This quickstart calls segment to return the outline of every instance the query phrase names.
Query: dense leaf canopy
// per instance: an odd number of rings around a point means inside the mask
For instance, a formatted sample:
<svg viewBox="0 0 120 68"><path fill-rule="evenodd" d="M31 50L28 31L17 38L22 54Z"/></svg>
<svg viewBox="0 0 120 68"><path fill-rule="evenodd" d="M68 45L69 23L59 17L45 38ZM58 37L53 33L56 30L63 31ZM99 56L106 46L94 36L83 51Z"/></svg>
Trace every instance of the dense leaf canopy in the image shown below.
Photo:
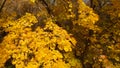
<svg viewBox="0 0 120 68"><path fill-rule="evenodd" d="M118 0L1 0L0 3L0 68L120 68L120 14L120 1Z"/></svg>

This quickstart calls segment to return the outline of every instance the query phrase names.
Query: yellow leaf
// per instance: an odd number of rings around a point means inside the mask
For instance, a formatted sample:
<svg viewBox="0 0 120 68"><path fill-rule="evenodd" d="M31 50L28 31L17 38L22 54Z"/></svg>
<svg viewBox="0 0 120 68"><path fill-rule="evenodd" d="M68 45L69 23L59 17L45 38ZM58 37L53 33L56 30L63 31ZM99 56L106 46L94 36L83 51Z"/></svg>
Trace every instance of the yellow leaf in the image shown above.
<svg viewBox="0 0 120 68"><path fill-rule="evenodd" d="M35 0L29 0L33 3L35 3Z"/></svg>

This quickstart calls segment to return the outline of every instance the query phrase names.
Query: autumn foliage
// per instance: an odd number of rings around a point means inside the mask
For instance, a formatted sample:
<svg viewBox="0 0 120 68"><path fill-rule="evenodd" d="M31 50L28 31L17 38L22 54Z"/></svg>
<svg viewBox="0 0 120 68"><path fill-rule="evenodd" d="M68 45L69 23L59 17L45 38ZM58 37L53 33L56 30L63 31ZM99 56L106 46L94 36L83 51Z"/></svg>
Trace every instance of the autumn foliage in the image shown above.
<svg viewBox="0 0 120 68"><path fill-rule="evenodd" d="M0 68L119 68L120 66L120 55L119 57L120 51L120 1L118 0L114 0L108 1L104 0L98 1L100 0L90 0L92 1L90 7L85 1L85 3L81 0L18 0L7 0L3 6L5 6L1 9L0 16Z"/></svg>

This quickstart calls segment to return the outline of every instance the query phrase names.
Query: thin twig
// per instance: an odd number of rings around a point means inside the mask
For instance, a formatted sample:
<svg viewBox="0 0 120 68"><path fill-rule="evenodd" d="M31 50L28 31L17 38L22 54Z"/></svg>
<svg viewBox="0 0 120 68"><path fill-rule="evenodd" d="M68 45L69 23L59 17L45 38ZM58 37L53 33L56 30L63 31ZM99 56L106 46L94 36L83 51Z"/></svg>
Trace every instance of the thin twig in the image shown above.
<svg viewBox="0 0 120 68"><path fill-rule="evenodd" d="M3 8L6 1L7 0L2 0L0 4L0 13L2 9Z"/></svg>

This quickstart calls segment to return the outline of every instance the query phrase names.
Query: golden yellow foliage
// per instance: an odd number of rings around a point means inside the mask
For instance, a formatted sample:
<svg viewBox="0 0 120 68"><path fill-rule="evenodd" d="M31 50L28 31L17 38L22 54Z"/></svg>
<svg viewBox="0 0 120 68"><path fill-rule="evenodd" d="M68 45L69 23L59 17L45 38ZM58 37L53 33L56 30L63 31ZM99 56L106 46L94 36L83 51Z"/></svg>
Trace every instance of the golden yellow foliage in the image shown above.
<svg viewBox="0 0 120 68"><path fill-rule="evenodd" d="M3 67L5 62L6 62L7 59L9 59L9 54L4 47L5 46L0 46L0 67Z"/></svg>
<svg viewBox="0 0 120 68"><path fill-rule="evenodd" d="M44 28L41 28L39 25L33 32L31 27L38 22L35 16L29 13L25 13L27 14L18 19L14 21L9 21L3 24L3 25L5 32L8 32L8 35L4 37L2 43L0 43L1 46L5 46L4 48L7 53L8 53L9 57L9 58L13 58L12 60L12 64L15 65L16 68L29 68L34 67L32 68L37 68L41 66L44 68L71 68L69 67L81 68L81 65L80 65L76 67L76 65L81 64L79 63L81 62L74 57L76 56L71 56L72 54L73 55L72 50L76 44L76 40L72 37L71 36L73 35L68 34L65 30L53 23L51 19L45 20L46 24ZM64 54L66 54L68 53L70 54L70 56L66 56L66 58L64 58ZM70 62L66 63L64 62L67 60ZM2 55L3 57L5 56L3 55ZM68 58L71 57L71 59ZM5 63L4 61L2 62ZM5 59L1 59L3 60ZM69 61L70 59L71 61ZM72 59L74 60L71 60Z"/></svg>
<svg viewBox="0 0 120 68"><path fill-rule="evenodd" d="M120 19L119 21L120 15L120 1L118 0L89 0L90 6L90 7L84 4L83 0L18 0L6 0L6 2L0 13L0 68L101 68L101 67L105 68L110 67L115 68L119 68L120 66L120 55L119 57L120 51ZM94 13L94 9L95 11L98 15Z"/></svg>
<svg viewBox="0 0 120 68"><path fill-rule="evenodd" d="M30 2L35 3L36 0L30 0Z"/></svg>
<svg viewBox="0 0 120 68"><path fill-rule="evenodd" d="M89 29L93 30L97 30L100 28L96 27L98 26L94 24L98 21L99 18L98 15L94 13L92 9L85 5L85 4L82 0L78 0L79 7L78 8L78 12L79 16L78 14L78 20L73 23L76 24L77 24Z"/></svg>

